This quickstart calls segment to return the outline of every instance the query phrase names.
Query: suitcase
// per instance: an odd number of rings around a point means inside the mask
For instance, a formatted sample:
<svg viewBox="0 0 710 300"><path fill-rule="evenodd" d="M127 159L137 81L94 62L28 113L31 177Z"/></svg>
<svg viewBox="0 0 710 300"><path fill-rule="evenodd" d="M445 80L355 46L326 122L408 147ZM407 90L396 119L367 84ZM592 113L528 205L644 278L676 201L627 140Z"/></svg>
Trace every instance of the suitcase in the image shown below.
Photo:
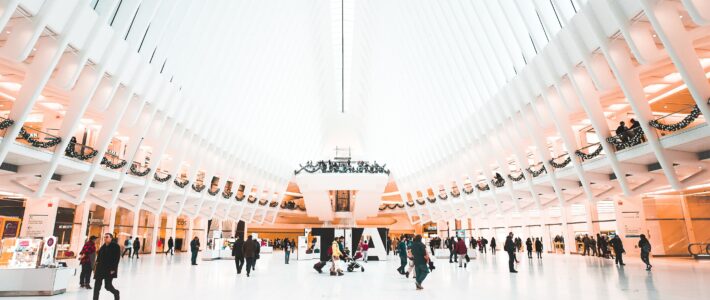
<svg viewBox="0 0 710 300"><path fill-rule="evenodd" d="M323 267L328 263L326 262L320 261L315 264L314 264L313 268L319 273L323 273L322 272Z"/></svg>

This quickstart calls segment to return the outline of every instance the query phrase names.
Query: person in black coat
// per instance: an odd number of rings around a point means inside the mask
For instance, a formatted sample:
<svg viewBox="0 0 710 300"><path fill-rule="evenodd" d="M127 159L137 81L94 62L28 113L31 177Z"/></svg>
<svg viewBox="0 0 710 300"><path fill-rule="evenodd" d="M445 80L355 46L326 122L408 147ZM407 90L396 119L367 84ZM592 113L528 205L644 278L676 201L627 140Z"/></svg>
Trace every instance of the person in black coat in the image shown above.
<svg viewBox="0 0 710 300"><path fill-rule="evenodd" d="M528 237L525 243L526 244L526 248L529 260L530 259L532 259L533 243L531 239L529 238Z"/></svg>
<svg viewBox="0 0 710 300"><path fill-rule="evenodd" d="M141 244L138 237L136 237L133 242L133 256L137 258L138 260L139 256L139 251L141 248Z"/></svg>
<svg viewBox="0 0 710 300"><path fill-rule="evenodd" d="M171 236L168 240L167 244L168 248L165 253L167 255L169 252L172 255L174 255L174 251L173 250L174 246L174 242Z"/></svg>
<svg viewBox="0 0 710 300"><path fill-rule="evenodd" d="M117 273L118 265L120 260L121 250L119 245L113 242L113 235L107 232L104 236L104 243L99 249L96 261L94 278L95 282L93 299L98 300L100 291L103 283L105 282L105 289L113 294L115 300L120 299L119 292L112 284L113 279L117 278Z"/></svg>
<svg viewBox="0 0 710 300"><path fill-rule="evenodd" d="M244 241L239 237L237 237L237 238L233 245L232 252L232 256L234 256L235 260L236 270L237 268L237 274L240 274L244 265L244 250L243 252Z"/></svg>
<svg viewBox="0 0 710 300"><path fill-rule="evenodd" d="M196 261L200 246L200 244L199 240L197 236L196 235L190 243L191 255L191 264L193 265L197 265Z"/></svg>
<svg viewBox="0 0 710 300"><path fill-rule="evenodd" d="M242 247L243 254L246 260L246 267L247 277L249 277L250 273L253 268L253 264L255 260L256 254L256 245L254 240L253 240L251 235L249 235L244 243Z"/></svg>
<svg viewBox="0 0 710 300"><path fill-rule="evenodd" d="M619 265L623 266L625 265L623 261L623 253L625 253L622 240L620 239L618 235L615 235L610 241L611 244L616 256L615 257L615 263Z"/></svg>
<svg viewBox="0 0 710 300"><path fill-rule="evenodd" d="M504 246L504 251L506 251L508 255L509 259L508 266L509 264L509 271L512 273L516 273L518 272L514 269L515 255L516 247L514 242L513 241L513 234L514 233L510 232L506 239Z"/></svg>
<svg viewBox="0 0 710 300"><path fill-rule="evenodd" d="M543 245L539 238L536 238L535 241L535 249L537 256L538 259L542 259Z"/></svg>
<svg viewBox="0 0 710 300"><path fill-rule="evenodd" d="M497 246L496 242L495 237L492 237L490 244L491 250L492 250L492 254L495 255L496 253L496 248Z"/></svg>
<svg viewBox="0 0 710 300"><path fill-rule="evenodd" d="M254 239L253 241L255 245L255 255L252 266L252 270L255 270L255 266L258 259L260 259L260 250L261 244L258 240Z"/></svg>

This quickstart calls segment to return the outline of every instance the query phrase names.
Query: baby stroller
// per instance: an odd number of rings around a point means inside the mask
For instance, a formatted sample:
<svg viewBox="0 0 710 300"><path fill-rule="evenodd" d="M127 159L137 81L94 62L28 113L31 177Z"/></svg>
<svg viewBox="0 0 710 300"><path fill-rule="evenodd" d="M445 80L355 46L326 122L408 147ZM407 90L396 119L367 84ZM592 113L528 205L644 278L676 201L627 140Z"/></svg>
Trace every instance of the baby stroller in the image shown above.
<svg viewBox="0 0 710 300"><path fill-rule="evenodd" d="M358 251L359 252L356 252L353 258L351 258L347 256L345 256L345 260L348 264L347 265L347 270L348 272L352 272L356 269L360 269L362 273L363 272L365 271L363 267L357 262L357 259L361 258L362 254Z"/></svg>

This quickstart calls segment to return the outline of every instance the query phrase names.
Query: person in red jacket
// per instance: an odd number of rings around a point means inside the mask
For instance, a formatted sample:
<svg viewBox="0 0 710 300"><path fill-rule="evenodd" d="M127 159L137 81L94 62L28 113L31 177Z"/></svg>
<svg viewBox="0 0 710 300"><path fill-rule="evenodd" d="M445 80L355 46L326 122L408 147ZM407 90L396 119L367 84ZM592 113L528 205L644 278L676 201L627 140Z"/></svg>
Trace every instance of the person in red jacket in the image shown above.
<svg viewBox="0 0 710 300"><path fill-rule="evenodd" d="M465 257L467 253L467 247L465 241L461 238L459 237L455 245L454 250L458 257L459 267L465 267L467 266L467 262L465 261Z"/></svg>
<svg viewBox="0 0 710 300"><path fill-rule="evenodd" d="M367 237L363 237L360 243L360 250L363 256L363 259L366 264L368 261L369 240Z"/></svg>

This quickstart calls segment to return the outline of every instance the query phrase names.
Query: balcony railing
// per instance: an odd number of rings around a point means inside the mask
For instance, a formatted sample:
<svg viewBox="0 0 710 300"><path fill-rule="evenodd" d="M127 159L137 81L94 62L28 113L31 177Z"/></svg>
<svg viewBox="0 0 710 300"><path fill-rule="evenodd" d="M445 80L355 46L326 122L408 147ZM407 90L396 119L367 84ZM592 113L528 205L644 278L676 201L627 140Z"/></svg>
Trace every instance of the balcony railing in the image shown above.
<svg viewBox="0 0 710 300"><path fill-rule="evenodd" d="M603 148L601 143L597 142L597 143L590 144L575 151L575 155L579 157L582 161L589 160L595 158L600 155L604 154Z"/></svg>
<svg viewBox="0 0 710 300"><path fill-rule="evenodd" d="M671 133L683 131L694 127L703 122L697 119L702 115L697 105L687 105L680 109L657 118L649 122L649 125L657 130L660 136L664 136Z"/></svg>
<svg viewBox="0 0 710 300"><path fill-rule="evenodd" d="M101 163L101 164L110 169L120 169L124 167L127 163L127 161L122 159L116 155L112 153L106 152L103 157Z"/></svg>
<svg viewBox="0 0 710 300"><path fill-rule="evenodd" d="M80 160L89 162L93 162L93 161L98 153L98 151L93 148L86 145L73 142L70 142L65 150L65 154L67 157L74 158Z"/></svg>
<svg viewBox="0 0 710 300"><path fill-rule="evenodd" d="M31 127L27 126L23 126L20 130L18 137L16 138L18 142L28 145L33 147L42 149L46 151L53 152L55 151L56 147L61 141L61 137L47 133Z"/></svg>

